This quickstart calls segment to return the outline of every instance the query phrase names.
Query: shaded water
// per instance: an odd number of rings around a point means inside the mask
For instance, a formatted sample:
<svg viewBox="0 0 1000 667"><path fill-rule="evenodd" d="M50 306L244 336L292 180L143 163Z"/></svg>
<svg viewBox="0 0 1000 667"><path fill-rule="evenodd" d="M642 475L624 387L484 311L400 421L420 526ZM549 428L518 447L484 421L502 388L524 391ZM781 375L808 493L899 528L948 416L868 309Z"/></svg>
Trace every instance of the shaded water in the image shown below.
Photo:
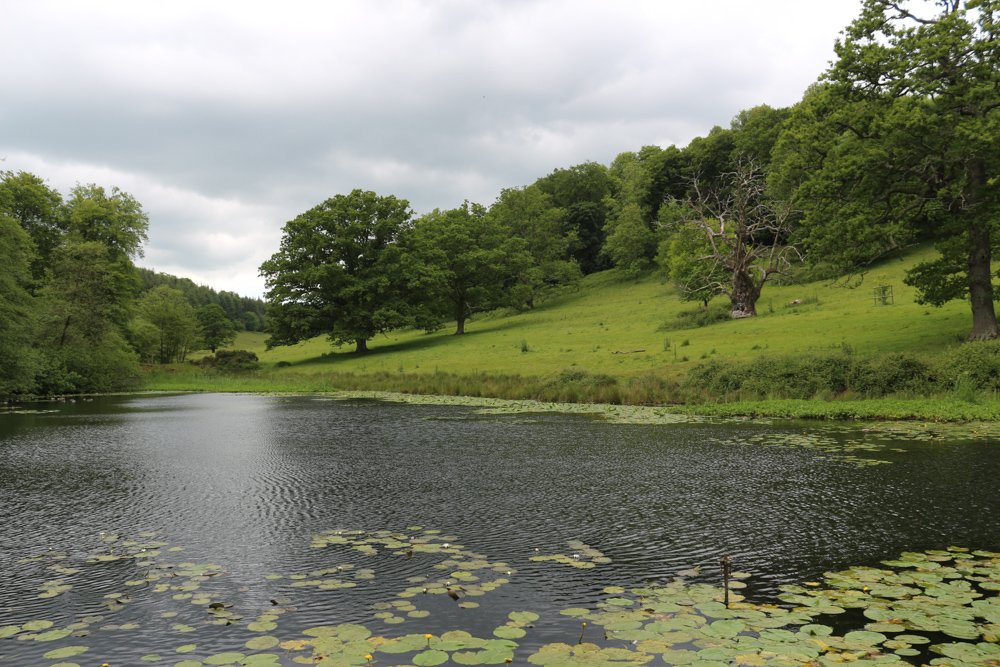
<svg viewBox="0 0 1000 667"><path fill-rule="evenodd" d="M486 637L516 609L543 615L522 647L563 640L581 626L548 612L598 602L606 585L633 586L701 565L703 580L718 584L717 558L728 552L738 569L750 573L748 599L771 603L779 585L817 579L823 572L897 557L900 552L961 546L1000 549L996 442L905 443L906 452L880 452L892 465L859 467L814 458L814 452L749 444L745 437L822 427L803 423L614 425L575 415L474 416L464 407L232 395L186 395L96 399L93 403L61 404L58 413L0 415L0 626L47 618L60 628L87 615L104 615L86 637L47 642L0 639L0 665L53 664L40 655L66 643L92 647L80 664L143 664L138 657L156 652L172 665L176 646L195 642L201 654L238 649L255 634L242 627L284 595L296 609L281 616L275 635L290 640L311 626L354 622L388 636L462 628ZM460 609L445 595L421 595L413 603L432 615L388 627L373 617L372 604L393 599L411 575L446 576L432 567L442 556L369 556L333 547L310 549L310 535L327 529L400 531L413 526L441 530L475 553L510 564L510 583L480 598L478 609ZM212 589L247 617L243 624L229 627L204 625L205 610L136 586L125 609L109 612L101 603L137 575L133 562L80 565L105 532L126 536L161 530L158 539L185 550L169 555L176 561L220 564L227 572L211 582ZM358 588L327 591L290 587L288 577L345 563L375 570L375 579L358 581ZM614 561L586 570L527 560L537 554L571 553L567 540L582 540ZM16 562L48 551L63 552L80 573L63 577L45 569L52 561ZM42 582L62 577L75 588L54 598L36 598ZM180 619L198 629L181 635L169 628ZM136 630L98 629L133 622Z"/></svg>

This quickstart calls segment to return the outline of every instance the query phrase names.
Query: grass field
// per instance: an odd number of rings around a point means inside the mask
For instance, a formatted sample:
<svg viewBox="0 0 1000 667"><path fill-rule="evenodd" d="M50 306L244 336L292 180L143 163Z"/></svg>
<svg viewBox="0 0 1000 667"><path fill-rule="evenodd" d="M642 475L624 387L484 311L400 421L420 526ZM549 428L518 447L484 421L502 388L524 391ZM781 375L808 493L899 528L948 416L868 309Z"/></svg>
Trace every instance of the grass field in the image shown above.
<svg viewBox="0 0 1000 667"><path fill-rule="evenodd" d="M849 350L856 360L903 352L931 361L956 349L972 325L967 302L952 302L941 308L918 305L913 290L901 283L906 269L935 255L926 245L873 268L862 284L851 289L822 281L806 284L768 285L757 305L758 318L719 321L703 327L677 329L678 315L702 309L702 305L679 302L675 289L654 275L627 282L611 271L585 277L579 288L559 295L526 312L500 311L485 313L467 323L467 335L453 336L454 324L434 333L404 329L369 342L370 353L356 356L352 347L335 348L323 338L266 352L264 333L241 333L233 347L256 352L262 363L262 371L235 375L206 372L189 363L155 368L146 378L147 389L267 392L313 392L349 390L621 404L702 404L701 412L823 416L875 414L951 419L967 408L955 408L955 399L975 404L967 418L990 418L993 393L937 389L895 392L877 407L857 408L845 403L867 399L865 393L822 391L801 396L770 390L719 394L683 383L688 371L701 361L712 359L750 360L764 353L795 354L808 359ZM891 284L894 297L892 304L876 305L872 287L878 283ZM776 399L803 398L825 398L810 408ZM715 302L724 309L729 302L721 297ZM841 405L821 407L834 398ZM890 405L886 400L907 402Z"/></svg>
<svg viewBox="0 0 1000 667"><path fill-rule="evenodd" d="M971 316L967 302L952 302L941 308L916 305L914 290L901 282L905 269L933 256L932 249L922 246L902 260L892 260L875 267L860 287L850 289L819 282L802 285L767 285L757 306L760 317L726 321L696 329L663 331L660 325L701 305L679 302L675 290L653 274L636 281L621 281L614 270L586 277L578 290L557 296L524 313L493 311L469 321L466 336L453 336L454 324L432 334L411 330L397 331L369 342L370 355L353 355L353 347L334 348L324 337L294 346L265 351L265 333L241 333L234 347L255 351L265 367L273 370L275 377L332 372L366 374L380 371L411 374L442 372L464 374L485 372L539 376L572 368L624 378L651 373L673 379L683 376L692 363L712 357L740 357L767 352L802 352L838 348L847 343L858 355L902 351L935 355L955 346L971 327ZM872 289L875 275L884 275L894 291L894 304L875 306ZM797 306L787 305L798 298L806 302ZM282 361L292 365L274 369Z"/></svg>

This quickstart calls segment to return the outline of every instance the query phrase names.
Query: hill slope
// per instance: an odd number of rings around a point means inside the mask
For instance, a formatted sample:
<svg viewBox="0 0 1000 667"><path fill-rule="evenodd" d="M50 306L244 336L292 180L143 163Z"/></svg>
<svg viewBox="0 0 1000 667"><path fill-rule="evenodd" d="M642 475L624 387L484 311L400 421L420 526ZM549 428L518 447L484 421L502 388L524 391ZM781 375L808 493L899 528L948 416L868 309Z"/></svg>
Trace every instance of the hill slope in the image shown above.
<svg viewBox="0 0 1000 667"><path fill-rule="evenodd" d="M276 369L276 374L341 372L368 373L380 371L422 373L437 371L459 373L494 372L542 375L569 368L624 377L650 372L667 377L680 377L697 360L712 357L755 356L765 349L771 352L804 352L841 347L845 343L860 355L888 352L940 353L956 345L972 324L967 303L955 301L940 308L916 305L914 290L901 282L906 269L935 255L928 246L912 250L903 261L890 260L874 268L861 286L851 289L818 282L803 285L767 286L758 305L758 318L722 321L702 328L662 330L664 322L677 322L678 313L694 311L701 304L681 303L672 287L653 275L634 281L621 281L615 270L587 276L578 291L568 292L523 313L488 312L468 323L466 336L453 336L453 326L431 334L413 330L397 331L369 343L371 354L355 356L348 347L334 349L324 338L264 352L265 334L242 333L235 346L256 351L266 367L284 361L292 366ZM894 304L882 306L874 304L872 287L878 274L893 286ZM712 303L720 308L729 301L719 297ZM787 304L800 299L805 303L795 306Z"/></svg>

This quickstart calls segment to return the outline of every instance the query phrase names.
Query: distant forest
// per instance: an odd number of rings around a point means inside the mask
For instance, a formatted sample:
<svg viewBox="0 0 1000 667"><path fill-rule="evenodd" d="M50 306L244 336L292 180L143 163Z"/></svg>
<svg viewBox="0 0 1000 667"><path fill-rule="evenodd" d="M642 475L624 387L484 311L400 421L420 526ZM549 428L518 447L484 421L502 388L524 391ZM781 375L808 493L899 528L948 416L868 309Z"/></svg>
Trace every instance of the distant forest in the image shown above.
<svg viewBox="0 0 1000 667"><path fill-rule="evenodd" d="M262 299L243 297L234 292L226 291L217 291L210 287L196 284L191 280L137 266L136 271L142 286L139 297L161 285L182 291L189 304L197 310L207 305L216 304L220 306L237 331L264 331L266 304Z"/></svg>

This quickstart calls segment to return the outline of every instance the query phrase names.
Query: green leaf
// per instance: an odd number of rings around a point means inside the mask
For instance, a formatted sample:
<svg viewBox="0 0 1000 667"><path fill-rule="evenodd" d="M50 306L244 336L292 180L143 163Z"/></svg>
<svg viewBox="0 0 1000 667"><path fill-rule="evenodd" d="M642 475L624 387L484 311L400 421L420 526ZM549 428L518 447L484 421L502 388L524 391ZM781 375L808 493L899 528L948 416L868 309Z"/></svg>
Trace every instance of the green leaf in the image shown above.
<svg viewBox="0 0 1000 667"><path fill-rule="evenodd" d="M413 664L423 667L432 667L446 662L449 658L449 654L443 651L433 650L427 650L415 655L412 659Z"/></svg>
<svg viewBox="0 0 1000 667"><path fill-rule="evenodd" d="M215 654L203 660L203 663L209 665L221 665L238 662L246 657L244 653L230 652Z"/></svg>
<svg viewBox="0 0 1000 667"><path fill-rule="evenodd" d="M253 638L246 642L245 646L250 649L255 650L265 649L273 647L279 644L279 639L275 637L266 635Z"/></svg>
<svg viewBox="0 0 1000 667"><path fill-rule="evenodd" d="M59 659L71 657L82 654L90 649L86 646L69 646L53 650L46 653L42 656L48 659Z"/></svg>
<svg viewBox="0 0 1000 667"><path fill-rule="evenodd" d="M524 629L507 626L500 626L494 630L493 634L498 637L505 639L516 639L525 636L526 633Z"/></svg>

